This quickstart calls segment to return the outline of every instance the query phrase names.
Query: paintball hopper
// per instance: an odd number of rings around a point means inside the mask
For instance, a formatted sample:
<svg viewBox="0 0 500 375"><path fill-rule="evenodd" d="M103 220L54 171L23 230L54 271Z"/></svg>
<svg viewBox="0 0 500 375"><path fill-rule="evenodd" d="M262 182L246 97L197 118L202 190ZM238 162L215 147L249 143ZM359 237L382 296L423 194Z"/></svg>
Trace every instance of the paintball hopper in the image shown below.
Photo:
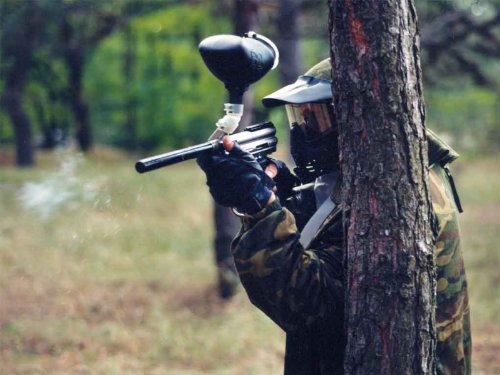
<svg viewBox="0 0 500 375"><path fill-rule="evenodd" d="M203 60L212 74L224 83L226 88L229 92L229 102L235 104L242 104L243 95L249 85L261 79L270 69L274 69L278 64L279 58L279 54L277 49L273 42L267 38L254 32L250 31L242 37L231 35L217 35L206 38L199 44L199 50Z"/></svg>

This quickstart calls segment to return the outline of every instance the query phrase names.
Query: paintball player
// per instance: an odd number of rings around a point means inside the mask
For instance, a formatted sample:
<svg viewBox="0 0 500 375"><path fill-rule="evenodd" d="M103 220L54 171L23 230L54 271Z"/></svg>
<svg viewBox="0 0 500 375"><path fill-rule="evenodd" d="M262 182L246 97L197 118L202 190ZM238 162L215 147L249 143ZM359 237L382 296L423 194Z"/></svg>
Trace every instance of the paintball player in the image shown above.
<svg viewBox="0 0 500 375"><path fill-rule="evenodd" d="M207 175L207 184L216 202L234 209L242 218L242 227L232 244L232 251L241 281L251 301L286 332L285 374L343 374L344 334L344 307L342 203L339 199L341 179L338 163L338 133L332 108L331 77L330 59L326 59L313 67L295 82L265 97L262 102L266 107L285 106L290 128L291 154L296 165L293 175L282 161L273 160L264 170L253 156L226 137L223 141L226 152L198 158L198 163ZM439 374L470 374L471 341L470 336L468 296L457 221L460 204L446 165L459 156L433 133L428 130L429 162L429 179L434 211L439 223L439 232L434 247L437 270L437 368ZM313 186L312 190L300 190L300 186Z"/></svg>

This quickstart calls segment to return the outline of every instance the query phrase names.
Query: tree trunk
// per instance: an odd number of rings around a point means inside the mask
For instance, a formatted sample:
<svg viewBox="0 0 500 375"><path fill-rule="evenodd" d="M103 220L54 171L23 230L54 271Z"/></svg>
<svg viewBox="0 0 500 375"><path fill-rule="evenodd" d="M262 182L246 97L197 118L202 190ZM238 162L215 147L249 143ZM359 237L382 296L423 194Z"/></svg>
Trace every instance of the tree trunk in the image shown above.
<svg viewBox="0 0 500 375"><path fill-rule="evenodd" d="M137 114L136 95L133 88L134 86L134 74L136 62L136 47L137 41L129 20L124 28L125 48L123 59L123 69L125 97L125 108L126 118L124 127L125 131L125 147L129 150L137 150L138 143L137 132Z"/></svg>
<svg viewBox="0 0 500 375"><path fill-rule="evenodd" d="M34 144L31 126L31 122L23 107L24 99L25 101L24 89L28 72L32 64L36 38L38 33L41 28L43 19L40 14L36 1L29 0L19 6L23 7L20 12L21 16L15 25L3 34L0 41L3 58L12 63L6 68L5 77L5 89L1 96L0 101L2 105L5 109L13 125L16 145L16 165L22 167L28 167L34 165Z"/></svg>
<svg viewBox="0 0 500 375"><path fill-rule="evenodd" d="M425 116L422 91L416 13L411 0L374 2L347 0L331 0L329 4L334 106L339 127L339 143L343 181L342 193L345 204L344 226L346 234L346 317L347 343L344 369L347 374L431 374L435 372L435 328L434 324L435 288L431 225L433 221L427 178L427 157L424 120Z"/></svg>
<svg viewBox="0 0 500 375"><path fill-rule="evenodd" d="M248 31L257 31L258 23L258 12L260 0L235 0L234 18L233 25L235 35L241 36ZM240 131L253 122L253 109L254 105L253 98L253 91L250 87L246 92L243 99L244 111L241 121L236 131Z"/></svg>
<svg viewBox="0 0 500 375"><path fill-rule="evenodd" d="M5 108L14 127L16 150L16 164L20 167L29 167L34 165L34 146L31 123L23 108L23 99L24 93L20 90L14 90L10 88L7 88L2 97L2 103Z"/></svg>
<svg viewBox="0 0 500 375"><path fill-rule="evenodd" d="M298 22L298 18L300 11L302 0L280 0L278 13L277 24L278 37L276 42L280 53L280 64L279 64L281 83L285 85L293 83L300 74L304 73L303 60L299 41Z"/></svg>
<svg viewBox="0 0 500 375"><path fill-rule="evenodd" d="M82 83L84 71L84 43L74 38L74 32L73 28L67 20L63 19L61 25L60 31L63 44L65 60L68 70L68 83L69 99L75 122L75 136L80 149L84 152L89 151L93 145L92 133L89 118L89 113L88 106L83 96L83 87Z"/></svg>
<svg viewBox="0 0 500 375"><path fill-rule="evenodd" d="M277 25L278 37L276 42L280 55L278 68L280 73L280 81L283 86L290 84L296 81L299 75L305 73L302 51L300 45L298 25L300 10L303 0L280 0L277 19ZM286 160L291 161L292 159L289 148L286 148ZM283 139L283 143L290 144L289 132L286 132L286 139Z"/></svg>
<svg viewBox="0 0 500 375"><path fill-rule="evenodd" d="M75 130L75 135L78 144L81 151L86 152L92 148L93 144L92 133L90 125L88 106L83 96L83 89L82 85L84 64L83 50L77 46L72 46L66 50L66 61L69 71L69 89L71 106L74 116L76 125Z"/></svg>
<svg viewBox="0 0 500 375"><path fill-rule="evenodd" d="M214 247L219 281L219 295L224 298L229 298L234 294L238 278L236 269L230 248L231 242L238 230L240 225L240 221L232 212L230 208L221 206L214 202L214 211L215 233ZM234 5L234 11L233 26L235 35L242 36L245 32L252 31L256 31L259 0L245 1L235 0ZM236 132L240 131L252 123L253 117L253 94L251 89L248 89L243 98L244 112Z"/></svg>
<svg viewBox="0 0 500 375"><path fill-rule="evenodd" d="M258 24L258 12L260 0L234 0L233 26L235 34L240 36L244 33L248 31L255 31Z"/></svg>

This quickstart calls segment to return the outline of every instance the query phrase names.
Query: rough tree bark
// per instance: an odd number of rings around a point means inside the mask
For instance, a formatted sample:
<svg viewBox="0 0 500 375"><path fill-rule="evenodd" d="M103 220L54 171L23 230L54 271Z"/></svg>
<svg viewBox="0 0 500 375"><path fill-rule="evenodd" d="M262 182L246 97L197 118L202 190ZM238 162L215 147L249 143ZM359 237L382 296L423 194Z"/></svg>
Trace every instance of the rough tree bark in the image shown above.
<svg viewBox="0 0 500 375"><path fill-rule="evenodd" d="M416 12L411 0L388 0L379 2L348 0L330 0L329 5L334 104L339 126L339 144L343 177L342 195L345 203L346 259L346 327L348 339L344 367L346 374L434 374L435 330L434 323L435 285L432 249L432 214L427 178L427 152L424 121L425 114L422 90Z"/></svg>

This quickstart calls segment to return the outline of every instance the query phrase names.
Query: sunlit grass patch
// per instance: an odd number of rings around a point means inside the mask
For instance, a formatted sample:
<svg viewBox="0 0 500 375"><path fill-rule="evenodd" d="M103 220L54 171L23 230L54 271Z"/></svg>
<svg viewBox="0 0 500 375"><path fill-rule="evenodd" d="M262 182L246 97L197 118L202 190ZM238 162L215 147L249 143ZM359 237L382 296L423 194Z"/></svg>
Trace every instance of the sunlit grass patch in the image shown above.
<svg viewBox="0 0 500 375"><path fill-rule="evenodd" d="M39 169L21 170L10 168L0 170L0 208L4 214L0 223L0 373L28 373L165 374L262 375L283 373L284 333L251 304L243 292L229 302L222 302L217 296L213 249L212 206L203 175L192 162L140 175L133 170L135 160L117 152L99 149L92 155L66 154L63 160L78 159L72 169L63 169L60 155L44 154ZM497 157L457 163L455 177L465 210L461 217L465 258L469 280L473 326L478 335L477 348L485 355L476 357L483 362L474 365L478 373L488 373L494 364L490 345L499 350L498 342L488 337L489 332L496 332L500 324L500 297L498 289L500 261L497 243L500 237L500 177L495 172ZM22 188L28 184L42 184L51 179L53 195L59 188L70 189L70 197L54 205L48 214L23 203ZM40 203L51 204L50 193ZM69 176L73 180L69 185L64 179Z"/></svg>
<svg viewBox="0 0 500 375"><path fill-rule="evenodd" d="M460 161L457 170L456 176L457 186L464 208L464 212L461 216L461 228L463 235L463 248L470 291L471 305L471 313L475 322L482 324L491 321L500 324L500 275L500 253L497 248L500 240L500 155L494 155L489 158L474 160L468 166L466 161Z"/></svg>
<svg viewBox="0 0 500 375"><path fill-rule="evenodd" d="M46 154L40 169L2 171L0 190L2 211L10 213L0 222L0 372L66 373L79 371L104 374L144 373L215 374L262 373L262 365L253 363L249 358L263 351L269 360L265 367L281 372L283 349L282 335L276 326L251 306L243 293L228 305L217 298L212 243L212 207L203 176L192 162L143 175L137 174L133 168L134 159L120 159L117 154L99 150L90 156L68 153L50 160ZM247 365L240 364L248 357Z"/></svg>

